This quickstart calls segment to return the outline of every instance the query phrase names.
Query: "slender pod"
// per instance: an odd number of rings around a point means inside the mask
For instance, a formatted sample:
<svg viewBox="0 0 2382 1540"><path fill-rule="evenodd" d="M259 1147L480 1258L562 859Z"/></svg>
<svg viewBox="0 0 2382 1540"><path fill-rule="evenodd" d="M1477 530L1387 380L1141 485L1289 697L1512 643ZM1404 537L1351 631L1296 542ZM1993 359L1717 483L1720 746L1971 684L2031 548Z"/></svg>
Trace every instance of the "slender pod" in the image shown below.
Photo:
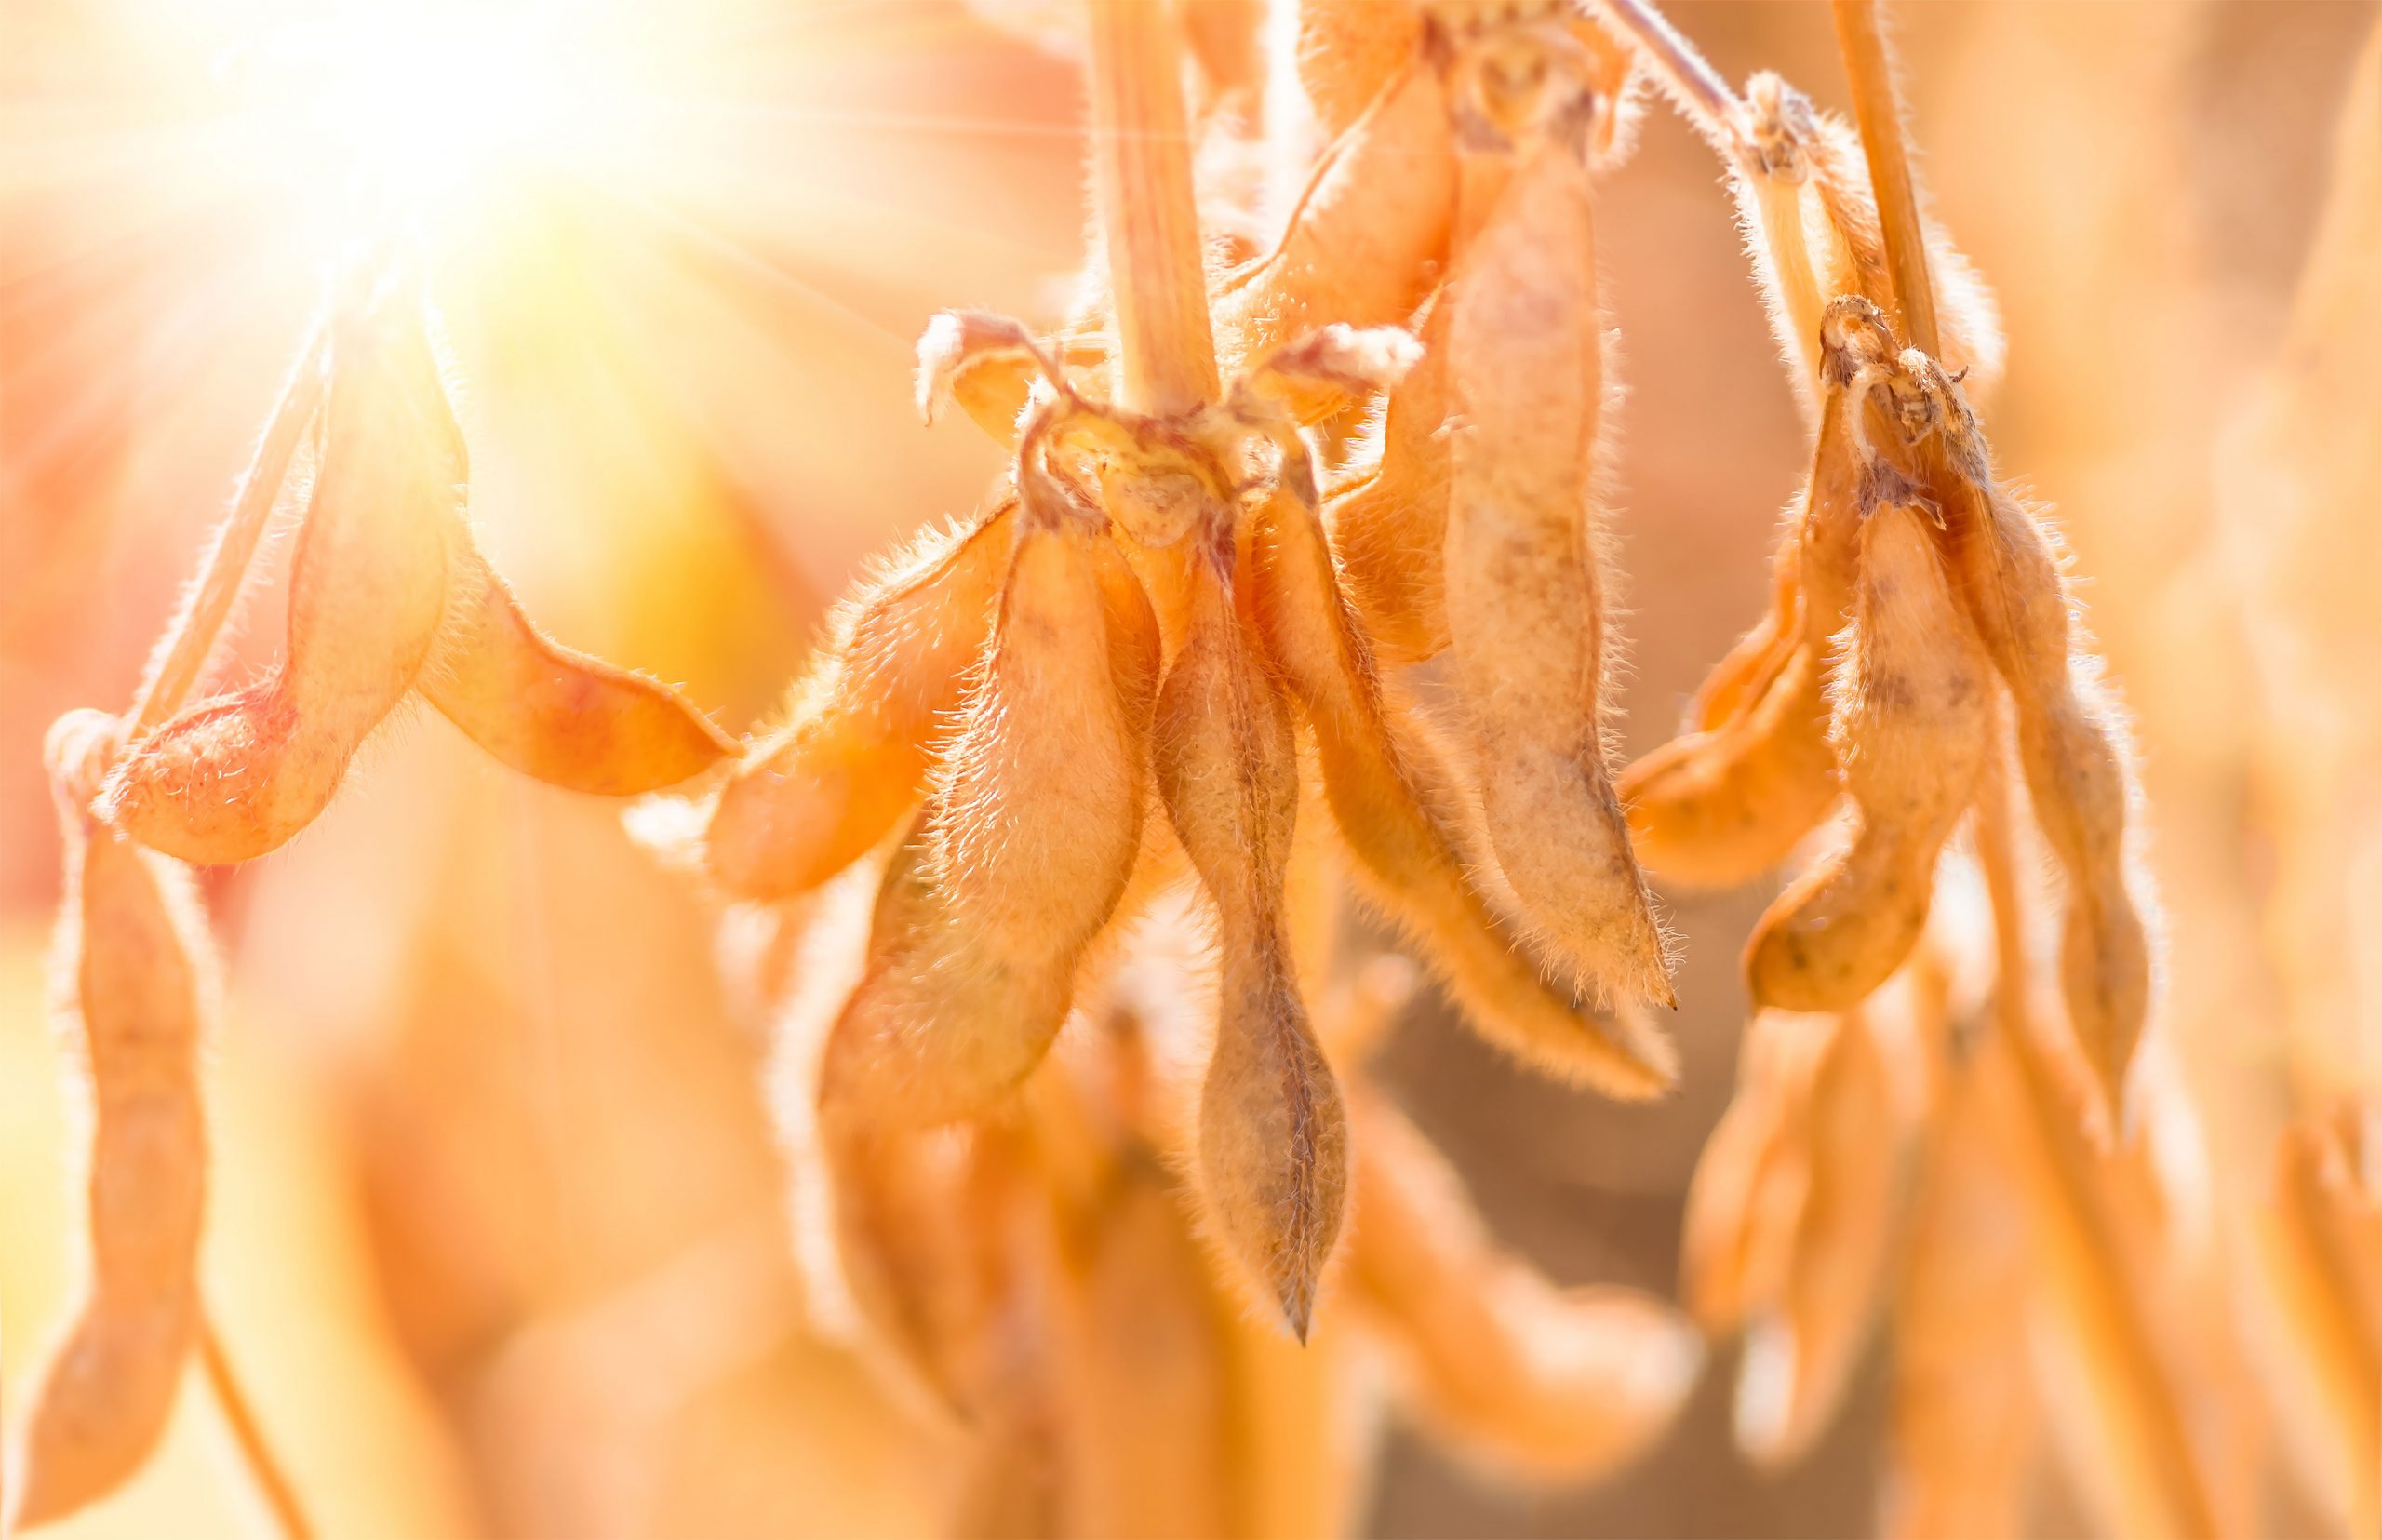
<svg viewBox="0 0 2382 1540"><path fill-rule="evenodd" d="M196 1068L209 989L204 968L209 947L185 871L93 820L87 811L98 774L121 741L121 723L94 711L71 713L53 727L47 745L67 850L67 894L54 966L60 1015L77 1040L93 1115L87 1183L89 1265L81 1300L32 1398L15 1522L28 1526L59 1519L114 1491L139 1468L164 1433L201 1319L196 1273L207 1161Z"/></svg>
<svg viewBox="0 0 2382 1540"><path fill-rule="evenodd" d="M1187 635L1159 690L1153 745L1157 786L1171 824L1217 914L1221 971L1215 1046L1199 1100L1198 1148L1200 1191L1228 1254L1301 1340L1306 1335L1322 1272L1340 1229L1346 1186L1347 1134L1340 1091L1300 1000L1283 927L1283 890L1298 800L1298 768L1288 706L1258 663L1256 640L1235 608L1230 548L1210 543L1194 567Z"/></svg>
<svg viewBox="0 0 2382 1540"><path fill-rule="evenodd" d="M1138 583L1111 542L1097 510L1075 502L1030 458L1020 465L1024 500L992 643L957 730L934 772L929 796L925 914L891 958L863 982L838 1023L826 1059L822 1100L845 1117L865 1110L881 1121L927 1125L984 1113L1011 1092L1042 1059L1066 1013L1078 962L1123 898L1141 847L1150 717L1158 676L1157 625Z"/></svg>
<svg viewBox="0 0 2382 1540"><path fill-rule="evenodd" d="M1369 896L1401 925L1449 987L1467 1024L1487 1039L1546 1074L1632 1099L1658 1094L1674 1084L1678 1061L1668 1042L1633 1009L1605 1019L1587 1012L1557 984L1495 913L1467 875L1479 859L1465 847L1454 776L1413 708L1385 697L1364 637L1343 601L1315 514L1295 489L1285 488L1254 511L1251 604L1268 656L1298 701L1314 733L1323 784L1337 829L1357 859L1354 873Z"/></svg>
<svg viewBox="0 0 2382 1540"><path fill-rule="evenodd" d="M2057 549L2036 514L1995 480L1986 442L1958 382L1924 355L1910 351L1898 359L1891 383L1902 434L1881 435L1879 476L1908 476L1934 502L1946 524L1941 540L1954 592L2008 690L2014 709L2018 755L2034 812L2066 880L2060 975L2070 1024L2112 1108L2120 1108L2150 1008L2151 965L2141 878L2131 864L2126 827L2135 796L2129 748L2119 716L2105 696L2075 619Z"/></svg>
<svg viewBox="0 0 2382 1540"><path fill-rule="evenodd" d="M327 808L357 749L410 690L433 649L444 617L448 572L448 531L460 515L465 472L462 440L439 379L420 305L392 292L343 316L337 331L321 462L293 560L285 656L273 675L239 692L190 707L133 745L108 783L98 810L109 823L155 850L197 864L232 864L263 855L288 841Z"/></svg>
<svg viewBox="0 0 2382 1540"><path fill-rule="evenodd" d="M1005 502L974 525L923 536L864 596L838 609L818 663L796 688L786 724L753 747L721 793L707 831L708 867L724 888L743 898L783 899L809 891L882 840L923 790L936 741L963 702L966 673L984 652L1013 542L1014 502Z"/></svg>
<svg viewBox="0 0 2382 1540"><path fill-rule="evenodd" d="M1749 684L1707 686L1706 715L1724 698L1732 704L1726 716L1658 747L1626 770L1618 783L1644 866L1665 880L1694 887L1727 887L1747 882L1785 860L1827 814L1840 791L1836 757L1827 740L1827 666L1854 594L1860 520L1862 419L1869 391L1853 387L1891 348L1891 340L1848 313L1833 313L1823 338L1829 355L1827 394L1806 486L1777 552L1772 623L1780 631L1779 651L1755 662L1768 676L1758 693ZM1779 620L1781 607L1792 604L1792 620Z"/></svg>
<svg viewBox="0 0 2382 1540"><path fill-rule="evenodd" d="M1666 948L1605 763L1603 708L1607 614L1592 509L1606 391L1586 169L1574 137L1586 129L1574 116L1517 166L1452 298L1448 342L1452 402L1465 425L1454 436L1446 548L1448 616L1489 843L1539 938L1569 968L1614 998L1671 1001ZM1465 154L1465 167L1503 156L1496 151Z"/></svg>
<svg viewBox="0 0 2382 1540"><path fill-rule="evenodd" d="M675 690L557 644L539 631L525 614L511 588L480 554L466 524L457 518L449 549L450 582L446 622L418 683L424 697L485 751L515 770L565 789L603 796L634 796L678 783L736 754L736 744Z"/></svg>
<svg viewBox="0 0 2382 1540"><path fill-rule="evenodd" d="M1610 1287L1561 1289L1494 1243L1452 1168L1406 1118L1376 1093L1352 1095L1358 1136L1349 1284L1354 1302L1381 1320L1412 1407L1433 1430L1493 1474L1536 1481L1580 1480L1608 1472L1643 1452L1673 1424L1698 1375L1704 1354L1696 1331L1673 1306L1636 1291Z"/></svg>
<svg viewBox="0 0 2382 1540"><path fill-rule="evenodd" d="M1950 589L1922 516L1910 507L1888 505L1872 512L1863 529L1861 568L1849 650L1838 671L1833 738L1855 823L1852 837L1796 879L1759 921L1746 954L1748 985L1757 1005L1802 1011L1851 1010L1898 969L1925 928L1941 846L1966 813L1993 740L1992 668Z"/></svg>

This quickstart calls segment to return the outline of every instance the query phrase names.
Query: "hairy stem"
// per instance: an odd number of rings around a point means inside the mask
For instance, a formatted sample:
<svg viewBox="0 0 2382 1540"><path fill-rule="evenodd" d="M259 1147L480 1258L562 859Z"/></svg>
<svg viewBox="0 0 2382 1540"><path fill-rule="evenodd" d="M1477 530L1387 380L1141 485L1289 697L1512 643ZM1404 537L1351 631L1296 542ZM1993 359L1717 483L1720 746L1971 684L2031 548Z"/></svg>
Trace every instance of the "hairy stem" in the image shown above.
<svg viewBox="0 0 2382 1540"><path fill-rule="evenodd" d="M1940 342L1933 291L1891 57L1879 23L1878 0L1832 0L1835 21L1880 221L1890 276L1906 342L1933 356L1939 355Z"/></svg>
<svg viewBox="0 0 2382 1540"><path fill-rule="evenodd" d="M1733 154L1743 139L1745 104L1720 73L1650 0L1596 0L1605 13L1655 65L1673 95L1706 133Z"/></svg>
<svg viewBox="0 0 2382 1540"><path fill-rule="evenodd" d="M1096 202L1107 253L1119 355L1116 376L1120 406L1157 415L1178 415L1218 398L1219 385L1192 174L1191 150L1183 95L1180 41L1164 0L1091 0L1091 87Z"/></svg>
<svg viewBox="0 0 2382 1540"><path fill-rule="evenodd" d="M179 711L198 680L246 583L248 569L301 440L324 395L327 382L326 332L318 328L302 350L245 475L233 510L221 526L194 588L156 653L132 710L127 741L136 741Z"/></svg>
<svg viewBox="0 0 2382 1540"><path fill-rule="evenodd" d="M261 1424L232 1367L210 1315L201 1317L200 1347L207 1380L242 1457L284 1540L312 1540L314 1533L287 1474L266 1440Z"/></svg>

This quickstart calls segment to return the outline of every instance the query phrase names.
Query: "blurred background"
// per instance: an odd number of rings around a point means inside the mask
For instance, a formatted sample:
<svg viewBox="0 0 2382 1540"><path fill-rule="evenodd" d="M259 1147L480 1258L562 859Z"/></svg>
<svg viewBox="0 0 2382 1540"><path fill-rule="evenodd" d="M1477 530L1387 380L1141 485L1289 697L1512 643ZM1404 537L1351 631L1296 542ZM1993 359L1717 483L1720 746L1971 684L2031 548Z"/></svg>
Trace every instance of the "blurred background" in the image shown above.
<svg viewBox="0 0 2382 1540"><path fill-rule="evenodd" d="M534 69L497 9L295 0L0 0L0 1397L11 1418L70 1291L81 1225L43 953L59 893L57 833L41 767L43 729L77 705L120 708L226 500L352 222L355 96L471 136L462 154L399 171L451 180L433 264L475 460L475 513L496 560L562 640L682 681L742 730L768 712L862 560L928 520L973 507L1001 466L964 423L928 431L911 408L912 341L934 310L981 305L1045 320L1059 314L1082 243L1080 91L1074 65L939 0L603 0L553 17ZM713 917L622 834L617 809L543 789L471 752L428 715L382 734L328 817L286 852L208 876L231 1004L208 1071L220 1150L205 1273L265 1416L332 1533L907 1533L930 1526L928 1451L844 1355L804 1332L774 1237L783 1182L762 1097L764 1042L714 966ZM2319 223L2335 127L2360 48L2376 24L2369 0L1934 0L1895 6L1917 142L1940 216L1999 293L2012 365L1988 421L2003 470L2060 509L2092 623L2135 720L2171 939L2169 1016L2222 1169L2254 1192L2290 1104L2309 1084L2372 1077L2370 1022L2326 1046L2295 1038L2282 975L2297 965L2262 930L2279 842L2293 837L2271 772L2271 690L2260 682L2294 610L2356 605L2373 546L2344 548L2353 598L2246 582L2267 511L2223 450L2273 362ZM1711 152L1658 103L1634 158L1607 183L1603 254L1629 385L1617 516L1632 662L1626 746L1654 744L1712 661L1755 618L1776 513L1802 474L1804 441ZM1735 960L1763 891L1679 903L1684 1090L1654 1108L1623 1108L1533 1082L1417 1003L1383 1071L1473 1182L1491 1223L1559 1280L1675 1289L1682 1192L1726 1100L1745 1005ZM1832 1433L1800 1467L1757 1474L1736 1455L1724 1348L1680 1427L1619 1479L1584 1493L1524 1493L1483 1483L1394 1428L1361 1528L1384 1534L1850 1534L1870 1526L1880 1428L1873 1364ZM125 1493L59 1532L87 1535L250 1533L254 1519L202 1395L187 1392L164 1455ZM1774 67L1827 107L1842 103L1834 36L1823 5L1672 0L1666 9L1727 76ZM256 596L234 667L273 655L278 596ZM2382 701L2341 699L2354 736L2382 720ZM2084 1521L2047 1491L2046 1532Z"/></svg>

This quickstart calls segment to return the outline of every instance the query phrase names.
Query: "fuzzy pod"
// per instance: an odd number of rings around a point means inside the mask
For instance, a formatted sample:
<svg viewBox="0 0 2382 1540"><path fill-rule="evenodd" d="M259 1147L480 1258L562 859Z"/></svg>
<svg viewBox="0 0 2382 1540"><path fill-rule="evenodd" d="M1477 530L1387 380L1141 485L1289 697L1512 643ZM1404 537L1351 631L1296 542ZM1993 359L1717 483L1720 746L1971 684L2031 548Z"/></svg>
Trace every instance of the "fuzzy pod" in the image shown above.
<svg viewBox="0 0 2382 1540"><path fill-rule="evenodd" d="M164 1433L202 1317L196 1278L208 1162L196 1065L208 1002L208 942L186 871L91 819L85 810L97 779L88 769L117 742L114 720L83 711L60 719L49 740L67 850L66 896L53 966L60 1020L79 1049L93 1116L87 1181L89 1265L71 1322L42 1373L28 1413L15 1522L27 1527L61 1518L113 1492L140 1469Z"/></svg>
<svg viewBox="0 0 2382 1540"><path fill-rule="evenodd" d="M1993 670L1951 590L1923 516L1909 507L1885 506L1867 522L1849 652L1839 667L1832 734L1856 823L1853 837L1789 885L1758 923L1746 952L1747 984L1758 1006L1800 1011L1849 1011L1898 970L1925 928L1941 847L1965 815L1994 740Z"/></svg>
<svg viewBox="0 0 2382 1540"><path fill-rule="evenodd" d="M1155 780L1171 823L1216 912L1221 962L1215 1045L1199 1098L1197 1144L1199 1192L1228 1255L1299 1339L1306 1337L1321 1278L1340 1230L1347 1180L1347 1131L1339 1088L1306 1015L1291 969L1282 898L1299 798L1299 773L1289 708L1258 662L1259 641L1236 610L1228 554L1202 554L1193 570L1186 636L1160 689L1153 736Z"/></svg>
<svg viewBox="0 0 2382 1540"><path fill-rule="evenodd" d="M1216 328L1227 363L1254 364L1286 344L1334 322L1358 327L1404 324L1427 296L1446 254L1456 192L1446 97L1433 70L1415 62L1398 71L1361 117L1341 135L1318 163L1274 250L1224 277L1212 300ZM1304 383L1292 395L1293 410L1305 421L1318 421L1347 405L1345 390L1320 381Z"/></svg>
<svg viewBox="0 0 2382 1540"><path fill-rule="evenodd" d="M1424 357L1390 393L1375 452L1362 470L1332 490L1324 514L1347 595L1384 661L1394 663L1422 663L1439 655L1449 645L1444 568L1450 476L1445 303L1435 301L1423 333Z"/></svg>
<svg viewBox="0 0 2382 1540"><path fill-rule="evenodd" d="M936 743L964 701L967 675L985 649L1014 537L1011 502L969 528L930 533L896 560L864 596L837 609L817 663L795 689L786 724L754 746L721 792L705 835L709 869L723 888L739 897L776 901L808 892L887 837L924 787Z"/></svg>
<svg viewBox="0 0 2382 1540"><path fill-rule="evenodd" d="M1298 497L1279 491L1253 514L1251 605L1267 655L1302 707L1313 731L1323 786L1342 837L1356 859L1354 874L1372 901L1398 922L1449 988L1466 1023L1490 1042L1557 1078L1631 1099L1657 1096L1676 1082L1677 1060L1669 1043L1634 1011L1603 1018L1586 1011L1556 984L1496 914L1468 875L1478 862L1465 846L1454 775L1412 707L1386 699L1364 637L1342 600L1331 557L1313 513Z"/></svg>
<svg viewBox="0 0 2382 1540"><path fill-rule="evenodd" d="M609 797L635 796L676 784L735 755L738 745L675 690L552 641L527 617L510 587L479 551L468 527L459 516L450 533L450 585L446 622L418 683L423 696L483 750L512 769L566 790Z"/></svg>
<svg viewBox="0 0 2382 1540"><path fill-rule="evenodd" d="M106 821L149 847L185 861L214 865L247 861L279 848L327 809L361 743L410 690L434 648L445 614L449 569L448 531L460 515L468 468L418 304L388 298L343 317L337 333L320 463L293 559L285 655L276 671L248 689L188 708L134 745L105 787L98 810Z"/></svg>
<svg viewBox="0 0 2382 1540"><path fill-rule="evenodd" d="M1887 442L1886 455L1903 460L1940 509L1947 527L1942 542L1956 595L2010 694L2014 712L2018 757L2037 820L2064 877L2065 901L2060 978L2071 1026L2111 1107L2121 1109L2148 1016L2152 986L2149 934L2128 851L2127 824L2135 796L2129 746L2120 718L2104 696L2073 612L2057 550L2035 513L1995 480L1985 440L1959 386L1934 363L1915 353L1904 355L1901 381L1929 429L1914 448Z"/></svg>
<svg viewBox="0 0 2382 1540"><path fill-rule="evenodd" d="M1405 1118L1376 1093L1351 1097L1359 1132L1348 1279L1350 1299L1381 1325L1409 1407L1420 1420L1472 1462L1496 1477L1535 1482L1578 1481L1607 1474L1651 1447L1675 1422L1701 1369L1704 1349L1696 1330L1676 1308L1649 1294L1614 1287L1560 1288L1494 1243L1452 1167Z"/></svg>
<svg viewBox="0 0 2382 1540"><path fill-rule="evenodd" d="M1066 1014L1078 965L1124 897L1141 849L1151 709L1157 686L1157 625L1139 586L1104 529L1066 514L1048 518L1030 497L1021 516L991 647L957 732L935 770L929 797L924 910L910 934L853 995L828 1051L822 1102L842 1117L864 1116L880 1125L927 1125L984 1114L1009 1097L1042 1060Z"/></svg>
<svg viewBox="0 0 2382 1540"><path fill-rule="evenodd" d="M1448 615L1489 844L1542 944L1577 976L1619 999L1672 1000L1666 947L1605 762L1604 703L1608 613L1593 510L1606 388L1588 183L1578 152L1559 134L1537 147L1518 168L1451 299L1449 346L1452 400L1464 423L1453 441L1446 558Z"/></svg>
<svg viewBox="0 0 2382 1540"><path fill-rule="evenodd" d="M1749 881L1783 862L1827 815L1840 791L1836 756L1827 740L1827 671L1855 588L1860 518L1859 414L1866 412L1866 394L1851 390L1852 382L1883 343L1875 334L1840 332L1812 468L1776 556L1771 624L1780 636L1758 694L1747 676L1733 692L1725 680L1698 713L1710 714L1715 700L1734 693L1733 708L1726 716L1658 747L1627 768L1618 781L1639 858L1649 871L1666 881L1696 888L1732 887ZM1780 607L1792 603L1791 617L1781 619Z"/></svg>

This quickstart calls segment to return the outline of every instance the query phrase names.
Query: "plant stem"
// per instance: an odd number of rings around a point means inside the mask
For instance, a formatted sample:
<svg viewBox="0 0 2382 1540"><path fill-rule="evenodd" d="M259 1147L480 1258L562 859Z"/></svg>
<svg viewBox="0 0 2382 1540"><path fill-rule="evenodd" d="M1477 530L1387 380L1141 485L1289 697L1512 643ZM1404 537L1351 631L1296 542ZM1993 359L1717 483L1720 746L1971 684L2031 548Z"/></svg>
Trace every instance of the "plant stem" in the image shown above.
<svg viewBox="0 0 2382 1540"><path fill-rule="evenodd" d="M1940 342L1933 290L1890 53L1879 24L1878 0L1833 0L1835 22L1880 221L1890 276L1906 342L1933 356L1940 355Z"/></svg>
<svg viewBox="0 0 2382 1540"><path fill-rule="evenodd" d="M1156 415L1178 415L1217 399L1220 393L1183 93L1180 41L1163 0L1091 0L1091 88L1096 203L1106 247L1119 355L1116 374L1119 406Z"/></svg>
<svg viewBox="0 0 2382 1540"><path fill-rule="evenodd" d="M2147 1280L2128 1268L2111 1204L2123 1202L2122 1153L2091 1146L2066 1080L2036 1036L2028 1007L2028 962L2022 890L2017 874L2006 711L1997 710L1991 753L1974 807L1972 832L1992 913L1996 948L1995 1029L2009 1063L2023 1121L2013 1132L2026 1157L2022 1175L2035 1185L2034 1217L2045 1243L2057 1294L2080 1335L2107 1353L2130 1428L2131 1459L2121 1456L2120 1484L2130 1499L2128 1520L2161 1533L2208 1536L2217 1532L2213 1507L2175 1393L2136 1293Z"/></svg>
<svg viewBox="0 0 2382 1540"><path fill-rule="evenodd" d="M1674 95L1708 135L1715 137L1728 153L1736 153L1743 140L1745 105L1722 75L1650 0L1598 0L1602 8L1656 66Z"/></svg>
<svg viewBox="0 0 2382 1540"><path fill-rule="evenodd" d="M136 741L179 711L195 684L245 584L248 569L301 438L327 389L327 330L317 328L301 352L243 480L233 510L220 527L194 589L157 651L130 715L127 742Z"/></svg>
<svg viewBox="0 0 2382 1540"><path fill-rule="evenodd" d="M261 1426L235 1375L210 1316L203 1313L200 1325L201 1356L207 1381L246 1466L285 1540L312 1540L314 1533L288 1479L263 1435Z"/></svg>

